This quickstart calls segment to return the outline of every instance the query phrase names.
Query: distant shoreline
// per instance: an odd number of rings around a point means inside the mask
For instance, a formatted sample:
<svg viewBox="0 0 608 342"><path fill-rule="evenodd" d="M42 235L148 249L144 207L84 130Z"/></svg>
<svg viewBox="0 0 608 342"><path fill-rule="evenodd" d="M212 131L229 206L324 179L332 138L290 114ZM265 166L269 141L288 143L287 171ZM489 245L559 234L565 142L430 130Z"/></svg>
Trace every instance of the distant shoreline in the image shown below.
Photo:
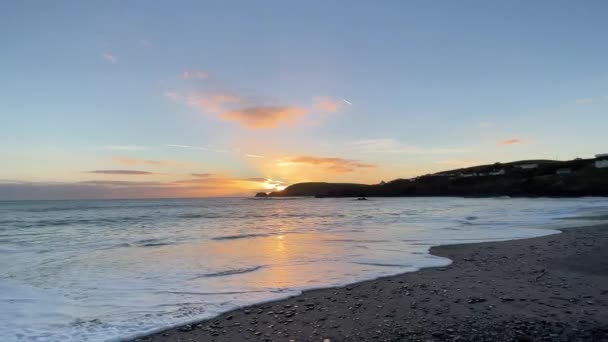
<svg viewBox="0 0 608 342"><path fill-rule="evenodd" d="M136 339L134 341L223 341L302 340L359 341L376 340L383 341L472 340L490 341L535 340L545 338L556 341L608 340L608 223L595 226L563 229L561 234L519 240L440 246L431 248L432 254L453 259L451 266L432 268L358 283L342 287L307 291L295 297L233 310L215 318L171 329Z"/></svg>
<svg viewBox="0 0 608 342"><path fill-rule="evenodd" d="M256 197L310 196L319 197L427 197L431 196L484 197L508 196L513 197L565 197L608 196L608 156L600 155L592 159L576 159L568 161L544 160L527 160L505 163L497 163L439 172L406 179L395 179L391 181L373 184L310 182L293 184L283 190L269 193L259 192Z"/></svg>

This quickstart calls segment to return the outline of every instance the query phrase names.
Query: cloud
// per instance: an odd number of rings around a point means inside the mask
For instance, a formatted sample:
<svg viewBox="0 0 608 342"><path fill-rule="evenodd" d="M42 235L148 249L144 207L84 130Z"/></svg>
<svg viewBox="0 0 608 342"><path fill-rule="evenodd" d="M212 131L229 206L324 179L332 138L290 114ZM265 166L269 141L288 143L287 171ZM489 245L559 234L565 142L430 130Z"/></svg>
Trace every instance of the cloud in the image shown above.
<svg viewBox="0 0 608 342"><path fill-rule="evenodd" d="M147 48L151 47L152 45L151 41L150 41L146 39L142 39L141 41L140 39L140 45Z"/></svg>
<svg viewBox="0 0 608 342"><path fill-rule="evenodd" d="M156 175L156 173L146 171L132 170L93 170L91 171L87 171L87 173L99 174L114 175Z"/></svg>
<svg viewBox="0 0 608 342"><path fill-rule="evenodd" d="M214 148L210 145L207 145L207 147L197 146L184 145L176 144L169 144L166 146L171 147L187 149L191 149L208 151L222 153L228 152L228 150L222 149L218 149Z"/></svg>
<svg viewBox="0 0 608 342"><path fill-rule="evenodd" d="M457 148L447 148L439 147L425 148L404 144L395 139L389 138L382 138L378 139L368 139L349 142L346 144L354 150L361 153L376 154L390 154L390 153L419 155L430 154L452 154L466 152L466 150Z"/></svg>
<svg viewBox="0 0 608 342"><path fill-rule="evenodd" d="M210 177L215 175L211 173L192 173L191 175L192 177L205 178Z"/></svg>
<svg viewBox="0 0 608 342"><path fill-rule="evenodd" d="M356 160L346 159L334 157L325 157L303 156L298 156L283 160L278 162L277 166L290 166L295 164L298 165L318 166L322 167L326 170L338 173L349 173L361 168L373 168L377 165L364 163Z"/></svg>
<svg viewBox="0 0 608 342"><path fill-rule="evenodd" d="M576 100L576 103L579 104L587 104L605 101L608 101L608 96L599 96L597 97L581 98Z"/></svg>
<svg viewBox="0 0 608 342"><path fill-rule="evenodd" d="M124 165L148 165L164 167L175 167L179 168L186 167L190 166L192 164L180 162L167 160L149 160L132 157L114 157L113 160L116 163Z"/></svg>
<svg viewBox="0 0 608 342"><path fill-rule="evenodd" d="M233 178L209 174L211 177L200 177L171 182L136 181L114 180L91 180L80 182L66 183L28 182L9 180L0 180L0 200L34 200L57 199L88 199L145 198L174 198L220 196L250 196L260 191L279 190L285 187L285 183L265 178Z"/></svg>
<svg viewBox="0 0 608 342"><path fill-rule="evenodd" d="M518 138L510 138L512 139L508 139L498 142L497 145L500 146L506 146L510 145L521 144L522 142L523 141Z"/></svg>
<svg viewBox="0 0 608 342"><path fill-rule="evenodd" d="M217 115L220 120L238 122L242 127L255 129L266 128L275 128L284 123L292 123L301 119L309 113L313 115L311 123L320 123L327 114L338 112L347 105L353 105L348 101L340 98L324 97L315 97L311 106L304 107L300 106L268 104L260 103L259 99L248 97L242 97L231 92L208 93L197 91L186 93L179 91L164 91L163 96L175 102L184 104L204 113ZM205 72L187 71L180 76L184 79L203 79L209 76Z"/></svg>
<svg viewBox="0 0 608 342"><path fill-rule="evenodd" d="M167 144L168 147L182 148L187 149L192 149L205 150L209 150L209 149L205 147L193 146L188 145L172 144Z"/></svg>
<svg viewBox="0 0 608 342"><path fill-rule="evenodd" d="M108 150L116 150L133 151L148 150L149 148L148 146L130 145L106 145L101 147L101 149Z"/></svg>
<svg viewBox="0 0 608 342"><path fill-rule="evenodd" d="M175 92L168 91L163 93L164 96L176 102L184 103L205 113L219 113L225 110L226 106L240 103L243 100L238 96L233 94L227 93L204 94L202 93L193 93L185 95Z"/></svg>
<svg viewBox="0 0 608 342"><path fill-rule="evenodd" d="M159 182L142 182L132 181L98 180L91 180L89 181L84 181L77 183L80 184L98 185L113 186L122 187L127 186L131 187L136 186L167 186L171 184Z"/></svg>
<svg viewBox="0 0 608 342"><path fill-rule="evenodd" d="M236 178L208 173L194 174L193 178L174 181L145 181L115 180L100 180L96 179L79 182L64 183L60 182L27 182L11 180L0 180L0 200L73 199L100 199L123 198L173 198L223 196L251 196L259 191L278 190L282 189L287 185L281 181L264 178ZM122 171L120 170L93 170L97 171Z"/></svg>
<svg viewBox="0 0 608 342"><path fill-rule="evenodd" d="M223 111L226 105L239 103L241 102L241 98L235 95L229 94L224 94L202 95L192 95L187 98L186 101L187 104L200 110L204 112L217 113Z"/></svg>
<svg viewBox="0 0 608 342"><path fill-rule="evenodd" d="M337 112L342 109L347 102L343 100L339 99L335 99L330 97L314 97L313 100L313 108L318 111L328 113L333 113Z"/></svg>
<svg viewBox="0 0 608 342"><path fill-rule="evenodd" d="M209 78L209 74L205 72L201 71L197 71L187 70L180 75L180 78L186 80L203 80Z"/></svg>
<svg viewBox="0 0 608 342"><path fill-rule="evenodd" d="M490 122L480 122L479 125L480 128L489 128L494 126L494 123Z"/></svg>
<svg viewBox="0 0 608 342"><path fill-rule="evenodd" d="M306 114L306 109L295 107L265 106L267 107L251 107L225 112L220 115L220 119L228 121L237 121L241 126L255 129L274 128L283 123L289 123L297 121Z"/></svg>
<svg viewBox="0 0 608 342"><path fill-rule="evenodd" d="M116 64L118 61L118 57L110 53L107 52L102 54L102 58L109 62L109 63Z"/></svg>
<svg viewBox="0 0 608 342"><path fill-rule="evenodd" d="M246 157L253 158L265 158L264 156L251 154L245 154Z"/></svg>
<svg viewBox="0 0 608 342"><path fill-rule="evenodd" d="M266 178L258 177L252 177L250 178L245 178L244 180L248 181L257 182L266 182L267 180Z"/></svg>
<svg viewBox="0 0 608 342"><path fill-rule="evenodd" d="M197 178L188 179L184 179L175 181L174 183L179 184L211 184L227 186L225 185L233 182L233 180L228 178L220 177L222 176L210 177L200 177L194 176Z"/></svg>

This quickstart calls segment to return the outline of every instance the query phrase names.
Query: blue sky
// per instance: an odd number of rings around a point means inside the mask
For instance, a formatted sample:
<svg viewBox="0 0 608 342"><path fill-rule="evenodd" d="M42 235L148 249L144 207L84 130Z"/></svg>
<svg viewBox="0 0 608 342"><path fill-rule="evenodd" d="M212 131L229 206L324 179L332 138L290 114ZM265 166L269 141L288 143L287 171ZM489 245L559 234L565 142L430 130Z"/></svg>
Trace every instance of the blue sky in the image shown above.
<svg viewBox="0 0 608 342"><path fill-rule="evenodd" d="M0 108L0 156L3 161L0 180L13 186L81 186L87 182L125 188L112 194L135 195L144 187L153 194L206 195L246 193L261 185L247 179L274 179L263 187L308 180L373 182L480 163L533 158L571 159L608 151L608 43L607 3L603 1L358 1L279 1L45 2L24 1L0 4L0 40L2 44ZM175 182L192 182L192 173L214 175L188 184L197 184L197 190L175 193ZM146 171L150 174L90 173L102 170Z"/></svg>

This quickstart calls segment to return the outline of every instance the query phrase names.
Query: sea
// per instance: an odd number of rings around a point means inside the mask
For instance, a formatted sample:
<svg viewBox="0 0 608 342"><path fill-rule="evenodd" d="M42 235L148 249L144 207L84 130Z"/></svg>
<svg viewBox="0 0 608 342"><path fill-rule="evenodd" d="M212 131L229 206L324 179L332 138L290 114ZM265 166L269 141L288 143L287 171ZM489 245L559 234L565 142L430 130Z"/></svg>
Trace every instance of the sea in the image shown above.
<svg viewBox="0 0 608 342"><path fill-rule="evenodd" d="M437 245L520 239L559 233L556 228L599 223L608 214L608 198L589 198L572 199L526 198L372 198L364 202L353 199L280 198L264 199L243 198L71 201L0 201L0 341L120 341L174 326L212 317L232 309L296 295L307 289L337 286L451 263L450 259L429 255L429 248Z"/></svg>

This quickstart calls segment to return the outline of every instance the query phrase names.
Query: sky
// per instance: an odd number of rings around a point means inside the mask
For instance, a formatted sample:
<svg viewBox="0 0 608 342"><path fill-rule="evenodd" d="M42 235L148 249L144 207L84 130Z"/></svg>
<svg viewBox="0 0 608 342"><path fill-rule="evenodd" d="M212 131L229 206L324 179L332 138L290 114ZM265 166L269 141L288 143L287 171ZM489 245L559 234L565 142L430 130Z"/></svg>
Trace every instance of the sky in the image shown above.
<svg viewBox="0 0 608 342"><path fill-rule="evenodd" d="M570 159L608 152L608 1L484 1L260 1L5 1L0 4L0 199L133 198L223 196L249 196L258 191L272 191L297 182L316 181L375 183L473 165L527 159Z"/></svg>

